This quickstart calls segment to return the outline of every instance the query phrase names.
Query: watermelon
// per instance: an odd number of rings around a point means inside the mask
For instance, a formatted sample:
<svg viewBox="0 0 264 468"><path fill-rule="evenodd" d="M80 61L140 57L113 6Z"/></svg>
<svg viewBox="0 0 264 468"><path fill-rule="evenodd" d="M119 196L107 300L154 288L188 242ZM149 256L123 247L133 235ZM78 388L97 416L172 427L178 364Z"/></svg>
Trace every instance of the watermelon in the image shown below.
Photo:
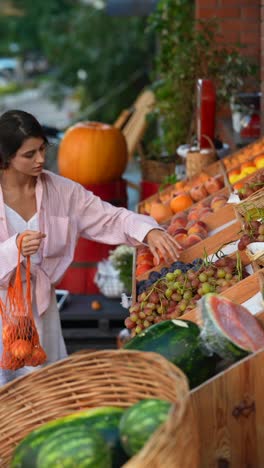
<svg viewBox="0 0 264 468"><path fill-rule="evenodd" d="M122 448L119 438L119 421L125 409L108 406L110 407L92 408L74 413L65 417L54 420L43 425L28 434L19 444L14 451L11 463L10 468L35 468L38 453L47 438L57 431L60 428L77 428L84 425L87 429L87 431L94 430L98 431L112 451L112 458L113 468L118 468L127 461L127 457Z"/></svg>
<svg viewBox="0 0 264 468"><path fill-rule="evenodd" d="M185 320L167 320L151 326L124 345L124 349L130 349L135 350L157 352L181 369L186 375L189 381L190 388L194 388L215 374L216 370L216 366L220 359L215 355L209 355L202 344L200 338L200 328L193 322Z"/></svg>
<svg viewBox="0 0 264 468"><path fill-rule="evenodd" d="M111 468L112 466L110 449L98 431L88 431L84 425L77 427L63 427L59 428L53 433L48 436L38 452L36 468Z"/></svg>
<svg viewBox="0 0 264 468"><path fill-rule="evenodd" d="M150 437L160 425L166 421L171 405L169 402L157 399L145 399L147 400L142 400L132 406L125 411L121 418L119 427L120 431L120 436L123 447L127 454L127 455L132 456L141 450Z"/></svg>
<svg viewBox="0 0 264 468"><path fill-rule="evenodd" d="M253 352L258 350L264 347L264 332L263 328L257 320L244 306L235 303L220 295L212 293L202 296L201 305L203 324L202 337L209 349L216 353L227 362L231 363L239 360Z"/></svg>

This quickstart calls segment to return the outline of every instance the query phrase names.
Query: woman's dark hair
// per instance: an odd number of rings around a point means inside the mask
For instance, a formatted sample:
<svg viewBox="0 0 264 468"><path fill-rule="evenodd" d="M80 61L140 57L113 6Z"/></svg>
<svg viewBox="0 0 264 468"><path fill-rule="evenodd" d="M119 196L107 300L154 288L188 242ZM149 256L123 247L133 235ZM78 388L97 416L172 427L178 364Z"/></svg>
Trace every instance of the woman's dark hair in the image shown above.
<svg viewBox="0 0 264 468"><path fill-rule="evenodd" d="M7 169L11 160L15 155L17 151L21 146L25 140L32 137L41 138L47 143L49 142L41 125L33 115L27 112L19 110L9 110L0 116L0 169Z"/></svg>

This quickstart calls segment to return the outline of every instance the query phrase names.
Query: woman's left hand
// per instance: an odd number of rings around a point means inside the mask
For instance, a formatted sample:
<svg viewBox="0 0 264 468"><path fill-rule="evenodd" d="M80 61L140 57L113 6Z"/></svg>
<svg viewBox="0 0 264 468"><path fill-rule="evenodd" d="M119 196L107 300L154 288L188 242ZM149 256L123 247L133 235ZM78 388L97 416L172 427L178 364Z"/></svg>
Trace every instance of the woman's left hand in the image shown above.
<svg viewBox="0 0 264 468"><path fill-rule="evenodd" d="M158 265L160 263L161 255L167 263L169 263L178 259L183 248L178 244L174 238L165 231L155 228L149 231L144 240L148 245L152 254L156 260Z"/></svg>

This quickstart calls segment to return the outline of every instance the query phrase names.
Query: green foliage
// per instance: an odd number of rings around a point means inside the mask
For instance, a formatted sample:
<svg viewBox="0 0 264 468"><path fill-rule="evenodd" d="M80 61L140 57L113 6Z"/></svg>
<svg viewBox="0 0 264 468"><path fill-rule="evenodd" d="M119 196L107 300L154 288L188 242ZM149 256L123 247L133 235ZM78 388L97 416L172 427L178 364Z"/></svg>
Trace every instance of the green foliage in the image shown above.
<svg viewBox="0 0 264 468"><path fill-rule="evenodd" d="M76 89L76 93L81 99L82 114L84 118L95 119L113 122L124 106L130 106L140 90L148 81L148 73L150 52L152 45L152 35L145 37L145 20L141 18L120 18L107 16L105 12L94 8L75 0L14 0L15 6L23 9L25 15L16 19L15 40L20 43L24 51L34 48L43 53L48 59L54 71L52 93L59 99L69 87ZM94 105L95 101L99 101L99 106ZM77 75L81 69L81 78Z"/></svg>
<svg viewBox="0 0 264 468"><path fill-rule="evenodd" d="M161 126L161 137L155 141L151 148L152 152L160 153L164 150L170 154L174 154L178 145L189 142L193 134L196 103L196 96L195 92L197 79L202 78L213 79L217 92L217 102L219 106L228 101L233 93L242 91L248 77L256 76L256 66L245 57L240 55L240 49L239 45L233 47L224 44L223 40L219 41L218 22L216 18L206 21L197 21L194 16L194 3L189 0L160 0L154 13L150 16L148 24L148 31L156 34L158 42L158 51L155 59L153 79L153 88L156 95L157 103L154 113Z"/></svg>

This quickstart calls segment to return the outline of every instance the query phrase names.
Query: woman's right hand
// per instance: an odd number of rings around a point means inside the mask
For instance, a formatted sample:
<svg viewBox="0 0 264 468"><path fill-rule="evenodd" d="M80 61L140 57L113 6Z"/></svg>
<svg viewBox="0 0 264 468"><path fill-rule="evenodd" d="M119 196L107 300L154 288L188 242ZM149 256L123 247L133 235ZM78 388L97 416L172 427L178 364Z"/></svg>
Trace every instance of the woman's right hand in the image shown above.
<svg viewBox="0 0 264 468"><path fill-rule="evenodd" d="M18 248L22 239L21 252L23 256L27 257L26 256L35 254L38 250L40 246L42 239L46 237L46 234L36 231L26 230L18 235L16 239L16 243Z"/></svg>

